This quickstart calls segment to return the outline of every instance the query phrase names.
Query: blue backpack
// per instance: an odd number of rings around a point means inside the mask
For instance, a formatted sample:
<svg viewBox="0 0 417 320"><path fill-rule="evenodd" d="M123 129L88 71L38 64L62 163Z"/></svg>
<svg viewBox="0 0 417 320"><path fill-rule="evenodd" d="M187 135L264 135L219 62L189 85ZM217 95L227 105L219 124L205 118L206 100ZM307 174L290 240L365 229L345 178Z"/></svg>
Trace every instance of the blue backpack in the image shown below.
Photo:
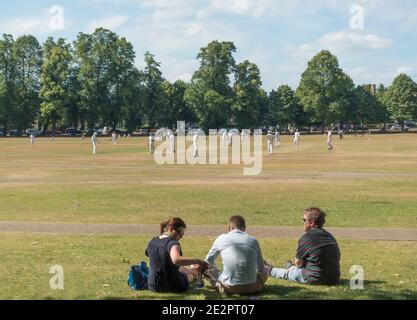
<svg viewBox="0 0 417 320"><path fill-rule="evenodd" d="M148 289L149 267L148 269L147 263L142 261L139 265L132 266L128 276L128 283L129 287L133 290L144 290Z"/></svg>

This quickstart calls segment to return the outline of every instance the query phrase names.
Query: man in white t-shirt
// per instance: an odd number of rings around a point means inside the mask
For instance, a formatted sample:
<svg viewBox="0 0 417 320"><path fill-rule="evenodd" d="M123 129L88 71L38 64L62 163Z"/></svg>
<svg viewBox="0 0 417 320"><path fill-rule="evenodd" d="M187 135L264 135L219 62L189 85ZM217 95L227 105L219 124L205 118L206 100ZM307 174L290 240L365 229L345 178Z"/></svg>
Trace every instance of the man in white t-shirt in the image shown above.
<svg viewBox="0 0 417 320"><path fill-rule="evenodd" d="M327 134L327 140L328 150L333 150L334 146L333 148L332 141L332 137L333 135L332 130L329 130Z"/></svg>
<svg viewBox="0 0 417 320"><path fill-rule="evenodd" d="M298 150L299 146L301 137L301 135L298 129L295 131L294 138L294 144L297 148Z"/></svg>
<svg viewBox="0 0 417 320"><path fill-rule="evenodd" d="M229 219L229 233L220 236L214 243L205 260L210 264L210 270L217 270L216 258L221 255L223 270L217 280L216 287L220 292L228 294L252 294L260 292L268 278L269 274L268 270L265 265L258 240L246 233L246 223L244 218L240 216L234 216Z"/></svg>
<svg viewBox="0 0 417 320"><path fill-rule="evenodd" d="M115 131L112 133L112 144L115 145L117 144L117 135Z"/></svg>

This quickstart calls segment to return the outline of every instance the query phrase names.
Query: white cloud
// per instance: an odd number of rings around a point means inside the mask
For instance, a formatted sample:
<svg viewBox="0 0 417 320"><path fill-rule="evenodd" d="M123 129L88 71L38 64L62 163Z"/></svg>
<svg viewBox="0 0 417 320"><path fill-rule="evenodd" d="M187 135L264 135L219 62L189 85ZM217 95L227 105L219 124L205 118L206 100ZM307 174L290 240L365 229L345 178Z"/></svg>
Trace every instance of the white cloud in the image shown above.
<svg viewBox="0 0 417 320"><path fill-rule="evenodd" d="M95 31L95 29L102 27L103 28L109 29L113 31L115 31L125 24L128 20L130 16L122 15L118 15L110 17L99 20L94 20L89 23L86 29L86 33L91 33Z"/></svg>
<svg viewBox="0 0 417 320"><path fill-rule="evenodd" d="M38 18L14 18L0 23L0 28L2 31L2 33L12 34L15 38L16 37L27 34L38 34L48 32L49 30L48 22L42 19Z"/></svg>
<svg viewBox="0 0 417 320"><path fill-rule="evenodd" d="M384 39L372 34L363 34L358 32L348 31L343 31L339 32L333 32L325 35L318 40L318 44L324 48L332 50L336 52L340 52L356 50L383 49L387 48L393 45L394 41L390 39Z"/></svg>
<svg viewBox="0 0 417 320"><path fill-rule="evenodd" d="M260 17L267 13L273 5L272 0L212 0L211 3L213 8L218 11L222 11L238 15L250 15L254 17Z"/></svg>

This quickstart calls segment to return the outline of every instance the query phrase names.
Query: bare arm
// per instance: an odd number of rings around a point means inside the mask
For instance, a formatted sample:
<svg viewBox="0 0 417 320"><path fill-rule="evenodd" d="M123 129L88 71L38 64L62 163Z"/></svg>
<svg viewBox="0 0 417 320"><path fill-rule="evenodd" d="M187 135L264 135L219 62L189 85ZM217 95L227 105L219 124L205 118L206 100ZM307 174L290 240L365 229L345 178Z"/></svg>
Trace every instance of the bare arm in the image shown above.
<svg viewBox="0 0 417 320"><path fill-rule="evenodd" d="M200 267L206 266L206 262L202 261L203 260L189 258L185 257L182 257L180 252L180 248L177 244L171 248L170 255L172 262L176 265L181 267L184 266L190 266L196 264L200 265Z"/></svg>

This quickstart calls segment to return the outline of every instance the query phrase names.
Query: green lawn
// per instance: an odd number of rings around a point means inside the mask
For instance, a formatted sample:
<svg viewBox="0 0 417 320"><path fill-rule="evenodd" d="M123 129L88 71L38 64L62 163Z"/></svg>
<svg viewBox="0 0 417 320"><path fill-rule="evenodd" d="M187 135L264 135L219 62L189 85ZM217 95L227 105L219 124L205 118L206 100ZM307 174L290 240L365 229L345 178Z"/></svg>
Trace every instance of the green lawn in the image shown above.
<svg viewBox="0 0 417 320"><path fill-rule="evenodd" d="M312 205L323 207L329 214L329 226L338 227L417 227L417 134L399 135L361 137L347 136L344 141L335 140L335 152L327 152L324 136L311 136L303 137L300 151L294 149L288 136L283 138L283 147L271 158L265 155L262 174L254 177L244 177L242 166L157 166L147 151L145 138L120 139L118 146L113 147L108 138L101 138L97 156L92 156L89 139L57 139L53 145L49 139L37 139L34 149L30 147L29 139L0 139L0 221L129 223L155 224L173 215L181 216L190 224L223 224L228 215L239 213L246 215L251 224L260 225L297 226L303 209Z"/></svg>
<svg viewBox="0 0 417 320"><path fill-rule="evenodd" d="M0 234L1 249L0 254L0 271L2 275L0 295L0 299L165 299L215 299L224 298L208 288L201 290L193 290L185 295L160 295L147 292L131 292L126 283L130 265L145 258L143 253L150 236L125 237L119 236L52 236L28 234ZM309 286L288 283L281 280L270 279L260 299L417 299L417 275L415 265L417 250L416 243L409 242L339 241L342 254L342 283L334 287ZM261 239L261 245L265 259L276 265L280 265L289 258L293 257L297 239L278 240L274 239ZM209 238L184 238L182 242L184 253L190 256L204 258L213 240ZM365 290L352 291L349 287L350 271L351 265L361 265L365 271ZM48 270L54 265L61 265L64 269L64 290L50 290L49 280L52 276Z"/></svg>

